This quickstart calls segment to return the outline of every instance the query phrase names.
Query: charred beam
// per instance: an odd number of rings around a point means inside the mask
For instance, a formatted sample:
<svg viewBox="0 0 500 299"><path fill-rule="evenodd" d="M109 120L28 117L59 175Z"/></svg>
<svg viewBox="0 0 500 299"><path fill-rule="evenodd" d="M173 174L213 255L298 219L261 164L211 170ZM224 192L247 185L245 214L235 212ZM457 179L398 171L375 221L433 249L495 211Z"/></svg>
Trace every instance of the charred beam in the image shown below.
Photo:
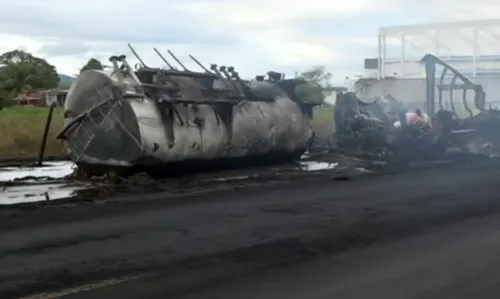
<svg viewBox="0 0 500 299"><path fill-rule="evenodd" d="M171 57L185 70L183 71L190 72L182 63L170 50L167 50L167 51Z"/></svg>
<svg viewBox="0 0 500 299"><path fill-rule="evenodd" d="M154 50L157 54L168 67L172 70L176 70L164 57L156 48L153 48Z"/></svg>
<svg viewBox="0 0 500 299"><path fill-rule="evenodd" d="M194 56L190 55L189 56L190 58L207 73L212 74L214 73L211 72L200 63Z"/></svg>
<svg viewBox="0 0 500 299"><path fill-rule="evenodd" d="M475 90L476 88L476 84L470 83L466 83L462 84L439 84L437 85L438 89L447 90L458 90L462 89L471 90Z"/></svg>
<svg viewBox="0 0 500 299"><path fill-rule="evenodd" d="M142 65L143 66L145 67L146 65L144 62L137 53L134 49L130 43L129 42L128 46L134 55L140 62Z"/></svg>

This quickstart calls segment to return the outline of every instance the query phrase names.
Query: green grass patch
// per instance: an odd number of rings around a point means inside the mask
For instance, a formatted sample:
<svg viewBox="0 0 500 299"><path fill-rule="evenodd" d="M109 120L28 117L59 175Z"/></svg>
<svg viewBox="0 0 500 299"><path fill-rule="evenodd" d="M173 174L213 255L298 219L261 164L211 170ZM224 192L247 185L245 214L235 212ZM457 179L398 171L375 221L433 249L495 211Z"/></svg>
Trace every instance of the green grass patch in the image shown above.
<svg viewBox="0 0 500 299"><path fill-rule="evenodd" d="M47 118L50 109L46 107L9 107L0 110L0 158L27 157L37 157L40 147ZM62 130L64 124L63 113L63 108L55 108L49 133L45 154L48 156L63 156L65 152L62 141L56 139L57 134Z"/></svg>
<svg viewBox="0 0 500 299"><path fill-rule="evenodd" d="M324 104L320 106L317 106L314 111L312 122L313 129L315 130L316 135L319 139L321 143L333 142L333 134L335 133L334 112L334 105L328 104Z"/></svg>

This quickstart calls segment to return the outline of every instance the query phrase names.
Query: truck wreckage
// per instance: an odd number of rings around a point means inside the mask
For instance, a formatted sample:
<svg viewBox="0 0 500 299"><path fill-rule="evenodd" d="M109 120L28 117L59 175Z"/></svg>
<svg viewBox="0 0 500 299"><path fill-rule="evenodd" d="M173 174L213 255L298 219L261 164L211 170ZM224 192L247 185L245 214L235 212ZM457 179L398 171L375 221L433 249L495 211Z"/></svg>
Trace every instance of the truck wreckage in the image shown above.
<svg viewBox="0 0 500 299"><path fill-rule="evenodd" d="M338 94L334 111L334 116L336 128L335 139L337 148L353 152L368 152L379 155L392 156L405 161L427 159L434 159L442 157L452 149L468 153L496 154L500 153L500 111L485 108L485 94L481 85L475 84L455 69L434 55L426 54L421 61L426 66L426 97L424 105L425 111L432 121L426 125L420 125L416 126L407 124L406 111L402 104L390 95L378 98L371 102L362 101L352 92ZM467 113L465 117L456 111L457 101L461 102ZM449 96L447 103L449 107L445 107L443 99L445 91ZM436 77L436 65L443 69L440 75ZM472 91L473 97L467 98L468 91ZM457 91L461 93L457 99ZM436 100L436 90L438 95Z"/></svg>
<svg viewBox="0 0 500 299"><path fill-rule="evenodd" d="M142 171L166 173L191 171L195 169L219 167L229 164L233 166L241 163L253 165L264 162L284 162L299 158L309 146L313 133L309 123L314 103L304 101L297 92L297 87L309 83L300 79L285 79L283 74L271 71L250 81L242 80L233 67L211 65L210 69L205 68L195 57L189 56L203 71L197 72L189 70L172 52L167 51L182 69L174 68L157 49L153 49L168 67L163 69L148 67L129 44L133 53L140 62L133 70L124 55L109 57L113 66L112 70L86 70L80 74L69 90L65 104L65 127L57 138L65 140L69 154L78 167L88 173L97 174L112 171Z"/></svg>

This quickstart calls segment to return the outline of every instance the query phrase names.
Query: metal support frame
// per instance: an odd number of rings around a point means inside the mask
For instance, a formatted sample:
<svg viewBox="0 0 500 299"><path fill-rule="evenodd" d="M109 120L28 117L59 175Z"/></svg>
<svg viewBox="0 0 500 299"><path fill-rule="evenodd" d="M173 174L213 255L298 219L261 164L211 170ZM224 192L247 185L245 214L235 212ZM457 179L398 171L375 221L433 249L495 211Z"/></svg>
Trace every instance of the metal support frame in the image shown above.
<svg viewBox="0 0 500 299"><path fill-rule="evenodd" d="M412 42L411 35L419 35L426 36L435 44L431 46L434 55L439 56L443 54L442 50L447 48L451 52L456 51L442 43L445 36L443 30L453 30L472 29L472 35L465 35L458 32L453 35L470 45L470 60L466 61L472 65L472 76L477 76L481 75L479 65L483 61L481 55L495 55L493 54L485 54L484 51L490 51L498 47L480 47L480 38L485 36L482 34L487 34L495 40L500 42L500 35L492 31L493 27L500 27L500 18L497 19L453 22L433 23L418 25L383 27L379 29L378 33L379 71L378 78L381 79L387 77L387 60L394 61L394 59L386 56L386 37L393 37L401 40L401 56L397 59L401 64L401 75L405 76L409 69L404 65L407 59L411 59L406 52L409 45L419 50L423 50ZM430 51L426 49L424 53Z"/></svg>
<svg viewBox="0 0 500 299"><path fill-rule="evenodd" d="M405 69L406 51L406 35L403 33L402 32L400 39L401 37L401 62L400 60L401 66L401 76L405 77Z"/></svg>
<svg viewBox="0 0 500 299"><path fill-rule="evenodd" d="M471 90L474 91L474 106L481 112L485 110L485 105L484 100L485 96L481 86L472 82L451 66L432 54L427 54L422 58L421 62L425 64L426 72L426 111L431 117L435 115L435 89L438 89L439 108L442 110L444 109L442 101L442 91L449 90L451 108L454 115L458 118L453 99L453 90L462 90L462 100L464 107L468 112L469 116L473 116L473 112L470 108L466 98L467 90ZM436 84L436 65L440 64L444 69L440 76L438 84ZM445 75L450 72L453 76L450 84L445 84L443 83ZM458 78L462 83L458 84L455 82Z"/></svg>
<svg viewBox="0 0 500 299"><path fill-rule="evenodd" d="M378 39L378 68L377 79L379 80L383 77L382 74L382 70L384 67L385 61L382 60L382 46L383 48L382 41L382 36L379 32Z"/></svg>
<svg viewBox="0 0 500 299"><path fill-rule="evenodd" d="M435 43L435 52L436 56L439 56L440 54L440 44L441 46L440 39L440 31L438 30L436 30L434 35Z"/></svg>
<svg viewBox="0 0 500 299"><path fill-rule="evenodd" d="M476 77L477 73L477 64L478 46L478 32L477 28L475 28L473 34L473 55L472 60L473 58L473 77Z"/></svg>

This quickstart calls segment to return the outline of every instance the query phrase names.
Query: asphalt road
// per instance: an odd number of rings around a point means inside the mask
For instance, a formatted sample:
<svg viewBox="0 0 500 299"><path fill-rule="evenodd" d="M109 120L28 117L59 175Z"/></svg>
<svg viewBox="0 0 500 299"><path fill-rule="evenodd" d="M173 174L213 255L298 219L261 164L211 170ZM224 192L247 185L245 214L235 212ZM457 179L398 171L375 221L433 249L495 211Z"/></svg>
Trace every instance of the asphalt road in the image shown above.
<svg viewBox="0 0 500 299"><path fill-rule="evenodd" d="M306 264L270 271L216 288L212 288L180 298L235 298L248 299L252 298L323 299L337 298L408 299L448 299L497 298L500 294L500 214L492 217L451 226L423 236L381 246L375 246L362 250Z"/></svg>
<svg viewBox="0 0 500 299"><path fill-rule="evenodd" d="M401 241L381 245L369 246L368 248L300 264L264 270L258 273L235 279L228 279L224 282L175 297L185 299L230 298L249 299L285 298L290 299L328 299L332 298L353 299L407 299L453 299L498 298L500 291L500 214L478 220L468 221L433 231L420 236ZM76 289L62 297L68 299L99 298L162 298L170 279L159 274L148 277L130 277L123 281L106 281L103 285L95 284L87 291Z"/></svg>
<svg viewBox="0 0 500 299"><path fill-rule="evenodd" d="M315 274L320 264L331 264L327 257L338 253L404 238L470 219L485 217L500 211L497 192L500 181L500 167L489 165L480 167L457 167L345 181L335 181L327 175L308 180L255 185L236 189L229 188L183 195L160 194L136 196L93 203L18 211L10 209L0 210L3 227L0 227L0 298L11 298L32 293L51 292L49 297L112 298L179 298L210 292L216 285L231 285L231 280L236 280L234 290L253 289L251 277L264 275L268 269L289 268L280 277L283 287L290 282L297 284L290 291L300 287L298 281L305 280L305 292L322 278L307 280L300 272ZM357 258L346 258L344 267L326 267L335 276L349 278L342 269L357 269L349 264ZM364 278L372 287L384 275L375 273ZM330 291L324 278L316 297L327 296ZM386 276L397 275L399 270L382 267ZM294 266L305 262L305 270L294 270ZM489 260L495 265L494 257L481 254L481 258ZM397 264L398 255L394 254L388 262ZM307 264L314 259L322 260L319 265ZM447 274L459 278L460 270ZM414 246L403 247L401 256ZM489 272L479 269L475 274L480 275ZM350 283L357 284L355 272ZM283 288L278 285L267 294ZM471 249L463 256L475 255ZM431 257L422 257L423 261L433 261ZM451 239L442 246L450 246ZM119 292L110 297L108 292Z"/></svg>

